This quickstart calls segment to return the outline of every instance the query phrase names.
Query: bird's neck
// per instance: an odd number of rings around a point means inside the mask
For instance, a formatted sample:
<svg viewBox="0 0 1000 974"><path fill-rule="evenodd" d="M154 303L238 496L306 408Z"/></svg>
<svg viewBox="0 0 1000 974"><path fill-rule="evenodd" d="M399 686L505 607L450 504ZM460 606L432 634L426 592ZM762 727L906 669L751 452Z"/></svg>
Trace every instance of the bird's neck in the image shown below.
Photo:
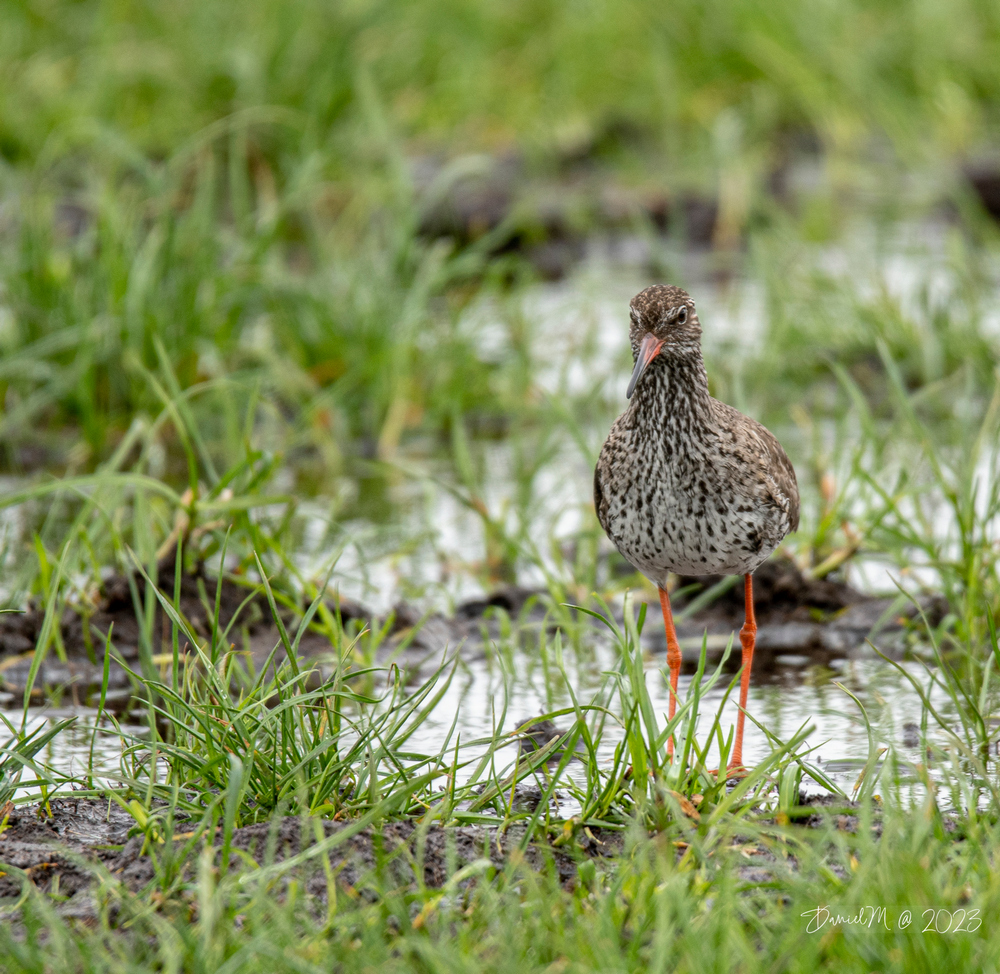
<svg viewBox="0 0 1000 974"><path fill-rule="evenodd" d="M655 427L669 434L671 430L683 430L691 433L710 424L710 398L706 370L700 353L682 356L672 356L661 361L654 361L640 381L630 405L634 425Z"/></svg>

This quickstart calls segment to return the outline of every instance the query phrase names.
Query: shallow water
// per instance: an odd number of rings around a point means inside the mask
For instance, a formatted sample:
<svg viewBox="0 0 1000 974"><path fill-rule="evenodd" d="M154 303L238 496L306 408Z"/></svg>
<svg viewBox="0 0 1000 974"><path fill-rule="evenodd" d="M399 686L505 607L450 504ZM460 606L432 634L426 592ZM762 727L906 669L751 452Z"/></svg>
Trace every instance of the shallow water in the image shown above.
<svg viewBox="0 0 1000 974"><path fill-rule="evenodd" d="M480 518L451 494L420 475L421 471L446 473L430 456L399 459L400 475L389 487L394 513L389 524L334 521L327 499L304 501L300 509L306 524L299 563L305 573L318 574L339 550L335 582L342 594L386 613L401 596L445 611L483 591L484 534ZM650 280L642 268L650 256L644 241L594 241L589 259L568 281L529 289L520 299L520 315L537 325L531 339L541 393L556 398L601 388L610 401L623 405L629 367L625 338L628 299ZM755 673L749 708L780 740L788 739L805 723L814 727L807 739L814 759L849 794L868 752L868 738L857 707L833 681L842 680L866 703L880 742L893 742L903 758L917 759L918 748L903 726L921 723L920 699L898 672L877 659L839 660L830 668L811 665L808 658L780 658L776 673ZM536 544L537 565L526 565L519 581L525 585L544 584L546 572L566 573L552 556L559 540L572 537L589 516L593 458L607 429L580 430L581 442L560 442L530 481L530 501L518 507L512 443L502 441L485 447L482 501ZM506 673L496 657L464 663L452 687L412 741L415 749L437 753L458 712L458 730L465 741L493 735L508 700L503 732L525 719L571 704L559 680L536 656L517 650ZM850 248L817 248L803 257L833 276L853 274L861 291L882 289L917 314L946 303L961 281L945 257L945 227L901 227L888 242L857 233ZM764 333L763 285L749 277L731 277L721 284L709 254L677 253L666 255L679 281L696 295L707 348L746 347ZM42 757L54 769L79 776L88 766L93 745L94 765L103 775L117 769L121 748L117 739L91 733L94 713L81 711L76 727L54 740ZM597 695L616 662L610 645L597 639L590 659L566 658L567 671L581 703ZM470 308L466 326L478 334L483 357L503 356L505 336L492 298ZM857 559L847 568L848 581L864 591L892 591L899 571L879 558ZM661 715L667 710L662 658L647 656L647 684ZM748 724L744 755L751 766L772 748L758 728ZM705 734L724 691L717 687L704 700L699 734ZM600 759L609 763L620 736L609 722L602 744ZM1000 301L994 301L982 316L1000 332ZM498 750L497 763L514 763L515 743ZM734 721L736 708L731 700L724 709L724 730ZM53 712L31 711L30 721L53 719ZM13 513L4 515L3 529L11 531ZM910 577L932 582L932 576L915 572ZM681 677L682 695L690 678ZM946 713L950 701L937 700ZM822 790L806 780L806 790Z"/></svg>
<svg viewBox="0 0 1000 974"><path fill-rule="evenodd" d="M787 741L804 726L812 728L797 752L805 754L850 797L869 753L867 732L857 705L836 684L841 683L863 700L879 748L892 744L901 763L928 762L920 744L921 703L917 694L897 669L878 659L834 660L830 667L811 664L803 656L778 656L773 670L756 673L749 696L749 712L780 741ZM437 708L408 741L407 751L432 755L442 751L458 712L457 732L450 739L449 761L456 743L466 769L458 775L461 784L490 745L473 741L493 738L494 732L509 733L524 720L573 705L554 659L546 664L535 655L517 649L504 660L498 655L464 661ZM74 714L79 718L38 756L39 762L56 772L82 780L92 775L98 787L119 781L123 746L116 734L93 732L96 711L86 708L39 708L29 711L29 729ZM567 650L564 659L565 671L580 704L600 703L619 716L615 696L607 695L608 674L618 663L609 640L596 639L584 657ZM645 653L646 684L662 727L668 707L667 679L661 654ZM725 694L732 674L727 674L703 696L696 737L703 742ZM751 768L770 754L775 745L748 721L743 760ZM622 734L620 724L613 717L606 721L598 750L599 764L609 769ZM518 743L512 738L493 752L496 777L503 778L518 758ZM726 735L736 720L735 691L722 709L721 727ZM949 716L951 703L941 690L929 694L939 711ZM911 661L902 666L925 687L928 681L921 664ZM806 794L825 794L826 788L806 776L801 787ZM579 762L570 762L566 774L583 786L585 778ZM947 745L947 735L930 725L927 740ZM142 725L124 725L124 733L142 738L148 730ZM678 685L683 701L692 677L682 674ZM563 802L560 811L569 816L579 809L572 800ZM559 729L568 729L572 717L556 718ZM710 764L717 764L717 748L712 747Z"/></svg>
<svg viewBox="0 0 1000 974"><path fill-rule="evenodd" d="M33 764L24 768L20 778L21 787L15 792L15 799L38 793L39 787L43 785L51 792L56 786L65 787L65 779L73 779L76 787L89 786L92 779L94 787L114 787L119 781L123 748L121 738L112 732L112 727L106 719L98 722L98 710L87 707L42 706L29 708L24 716L23 727L24 734L43 733L50 726L68 718L76 719L35 755ZM22 730L22 711L7 711L4 715L17 732ZM141 737L148 733L148 728L130 725L124 728L126 732ZM5 727L0 730L0 738L7 739L10 731Z"/></svg>
<svg viewBox="0 0 1000 974"><path fill-rule="evenodd" d="M904 725L920 725L921 700L897 670L879 660L835 661L833 668L794 665L798 659L779 657L776 672L758 674L751 686L748 710L780 741L788 741L805 725L812 728L798 752L811 751L810 759L850 796L868 755L868 736L858 708L834 682L841 682L862 699L869 714L879 747L893 741L901 761L920 760L920 742L902 745ZM432 753L439 748L457 706L463 735L490 737L507 701L506 731L528 718L573 705L569 696L548 686L541 666L524 659L515 659L516 675L505 677L482 666L470 667L465 682L454 688L439 709L440 719L431 718L412 740L415 748ZM603 672L617 663L606 646L589 662L566 667L581 705L595 697L603 682ZM661 727L665 722L669 699L667 677L662 655L645 654L646 681ZM731 675L727 674L702 698L696 738L703 743L726 693ZM774 745L748 720L744 748L744 763L752 768L772 752ZM622 735L620 725L609 719L597 753L601 763L609 768ZM722 709L721 726L725 736L736 721L736 689ZM497 752L497 773L515 761L516 748L513 744ZM807 794L826 793L827 789L806 777L802 787ZM692 677L681 675L678 694L683 702ZM718 765L716 746L710 748L709 766ZM948 705L937 692L931 696L940 708ZM906 665L918 678L922 670L916 663ZM578 769L570 764L570 774L585 782ZM562 729L570 725L571 717L555 721Z"/></svg>
<svg viewBox="0 0 1000 974"><path fill-rule="evenodd" d="M466 311L467 327L482 337L482 357L500 359L506 351L500 315L513 313L531 323L530 351L539 392L557 403L562 398L599 392L609 407L607 424L580 430L576 441L563 433L546 465L532 474L530 506L520 505L514 446L504 441L486 445L480 498L515 533L519 524L536 543L538 559L547 572L556 568L547 548L550 539L569 538L591 518L593 464L612 418L623 408L631 364L627 346L628 300L651 280L647 266L653 256L649 241L627 238L591 241L588 258L568 280L527 289L505 313L490 296ZM423 457L399 463L407 473L392 485L395 515L390 530L405 540L426 539L407 555L373 538L380 533L366 522L340 525L362 541L345 549L338 562L337 582L343 593L385 613L403 591L418 589L424 602L444 610L483 591L473 571L461 570L482 565L485 555L482 520L453 496L419 476L422 471L449 479L450 468ZM945 222L927 220L882 228L860 223L840 246L802 246L797 262L842 283L858 298L891 300L917 323L935 314L950 314L949 304L967 283L949 252L952 230ZM685 286L696 297L706 353L732 358L759 341L766 331L765 287L748 259L740 273L720 275L715 256L709 252L660 250L655 259L672 270L659 274ZM935 572L916 561L902 567L878 556L856 557L844 567L845 581L864 592L895 593L901 583L907 591L938 587ZM1000 338L1000 289L985 288L977 310L983 334ZM801 431L788 419L775 429L797 464L807 464ZM954 537L953 513L943 505L932 516L940 537ZM316 572L329 558L329 545L303 555L303 566ZM983 257L977 269L1000 285L1000 260ZM527 563L519 582L544 585L544 571ZM315 537L324 537L329 512L317 510ZM980 461L983 483L996 464L991 453ZM808 478L799 477L805 505L815 501Z"/></svg>

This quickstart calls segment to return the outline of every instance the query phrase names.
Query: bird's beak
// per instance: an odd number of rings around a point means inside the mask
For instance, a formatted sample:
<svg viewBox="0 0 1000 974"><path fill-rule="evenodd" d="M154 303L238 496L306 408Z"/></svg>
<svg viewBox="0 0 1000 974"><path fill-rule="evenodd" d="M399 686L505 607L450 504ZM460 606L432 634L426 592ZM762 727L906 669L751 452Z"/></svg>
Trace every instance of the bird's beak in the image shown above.
<svg viewBox="0 0 1000 974"><path fill-rule="evenodd" d="M647 334L641 344L637 360L628 387L626 395L630 400L640 378L650 363L660 351L664 341L651 334Z"/></svg>

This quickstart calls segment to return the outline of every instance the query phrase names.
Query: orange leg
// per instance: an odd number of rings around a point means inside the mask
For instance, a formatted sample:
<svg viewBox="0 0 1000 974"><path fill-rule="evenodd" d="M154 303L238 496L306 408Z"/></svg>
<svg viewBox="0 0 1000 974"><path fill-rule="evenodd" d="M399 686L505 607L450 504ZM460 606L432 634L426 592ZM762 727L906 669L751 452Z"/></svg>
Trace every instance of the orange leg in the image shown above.
<svg viewBox="0 0 1000 974"><path fill-rule="evenodd" d="M662 588L658 588L666 635L667 651L667 662L670 673L669 719L673 719L676 711L678 679L682 660L682 656L675 630L668 593ZM674 752L674 741L672 735L668 742L668 753L671 757Z"/></svg>
<svg viewBox="0 0 1000 974"><path fill-rule="evenodd" d="M755 617L751 574L745 574L745 622L740 632L740 638L742 650L742 667L740 695L733 755L728 767L730 771L742 767L742 751L745 717L757 628Z"/></svg>

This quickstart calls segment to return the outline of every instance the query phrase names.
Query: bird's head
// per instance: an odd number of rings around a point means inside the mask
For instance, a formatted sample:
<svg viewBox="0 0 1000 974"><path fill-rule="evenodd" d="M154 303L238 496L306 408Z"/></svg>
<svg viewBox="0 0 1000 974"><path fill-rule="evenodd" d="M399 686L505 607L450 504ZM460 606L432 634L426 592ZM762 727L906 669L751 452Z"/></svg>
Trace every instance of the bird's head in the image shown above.
<svg viewBox="0 0 1000 974"><path fill-rule="evenodd" d="M657 357L674 358L700 354L701 328L693 300L683 289L671 285L655 285L645 289L633 298L630 304L630 339L635 365L626 396L631 397L642 375Z"/></svg>

